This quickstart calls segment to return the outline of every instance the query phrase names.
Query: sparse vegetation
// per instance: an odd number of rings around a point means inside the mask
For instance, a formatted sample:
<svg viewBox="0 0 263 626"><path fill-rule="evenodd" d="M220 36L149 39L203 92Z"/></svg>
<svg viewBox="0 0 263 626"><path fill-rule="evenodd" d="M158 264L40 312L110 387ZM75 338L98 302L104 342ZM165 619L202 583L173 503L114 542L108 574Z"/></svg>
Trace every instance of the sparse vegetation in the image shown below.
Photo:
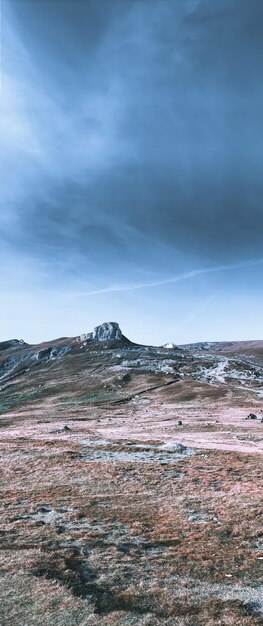
<svg viewBox="0 0 263 626"><path fill-rule="evenodd" d="M189 379L166 386L170 375L148 372L120 374L120 387L115 371L110 370L117 354L75 353L72 348L63 361L46 362L16 378L11 393L8 381L3 384L2 401L5 413L1 419L1 470L0 587L0 623L4 626L222 626L260 626L263 614L262 581L263 544L262 521L262 425L259 419L246 421L244 417L259 410L259 401L246 397L245 408L239 408L239 389L236 404L227 385L222 396L221 387ZM163 442L181 443L194 448L193 455L180 451L176 445L163 449ZM115 401L122 398L126 400L123 405Z"/></svg>

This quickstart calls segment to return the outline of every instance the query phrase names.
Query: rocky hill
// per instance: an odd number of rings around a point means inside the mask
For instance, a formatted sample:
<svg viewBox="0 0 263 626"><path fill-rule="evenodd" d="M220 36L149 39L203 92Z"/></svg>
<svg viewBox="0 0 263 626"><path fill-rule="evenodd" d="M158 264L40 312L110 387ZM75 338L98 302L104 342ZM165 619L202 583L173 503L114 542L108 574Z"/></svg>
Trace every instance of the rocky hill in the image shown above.
<svg viewBox="0 0 263 626"><path fill-rule="evenodd" d="M176 346L172 343L157 347L134 344L124 336L118 324L110 321L97 327L92 332L71 338L62 338L37 345L30 345L21 340L11 340L0 343L0 415L15 411L18 416L31 408L35 410L51 411L66 407L73 412L91 405L128 402L135 398L146 394L150 397L158 389L164 400L174 403L192 400L213 401L223 401L238 406L251 403L260 406L263 396L263 341L251 342L198 343L185 346Z"/></svg>
<svg viewBox="0 0 263 626"><path fill-rule="evenodd" d="M109 322L79 336L31 345L17 339L0 343L0 516L0 623L4 626L216 626L260 626L263 617L262 536L262 480L263 424L262 420L263 342L202 343L180 347L170 343L160 347L137 345L123 335L117 323Z"/></svg>

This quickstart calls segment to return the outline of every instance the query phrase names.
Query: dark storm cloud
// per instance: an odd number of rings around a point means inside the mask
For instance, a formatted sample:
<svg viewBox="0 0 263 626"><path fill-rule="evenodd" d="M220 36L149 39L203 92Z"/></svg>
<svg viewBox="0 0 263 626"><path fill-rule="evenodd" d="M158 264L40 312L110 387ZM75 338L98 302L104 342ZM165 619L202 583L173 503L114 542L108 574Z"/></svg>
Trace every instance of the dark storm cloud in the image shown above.
<svg viewBox="0 0 263 626"><path fill-rule="evenodd" d="M14 245L48 258L73 252L95 263L115 263L119 259L148 264L151 240L153 257L156 250L173 250L203 258L207 262L260 257L263 222L262 199L262 119L263 0L80 0L14 0L5 3L6 34L11 36L4 48L4 66L11 85L11 110L18 133L9 151L5 173L7 203L13 216L11 229L8 219L3 222L4 238ZM22 102L15 104L22 81Z"/></svg>

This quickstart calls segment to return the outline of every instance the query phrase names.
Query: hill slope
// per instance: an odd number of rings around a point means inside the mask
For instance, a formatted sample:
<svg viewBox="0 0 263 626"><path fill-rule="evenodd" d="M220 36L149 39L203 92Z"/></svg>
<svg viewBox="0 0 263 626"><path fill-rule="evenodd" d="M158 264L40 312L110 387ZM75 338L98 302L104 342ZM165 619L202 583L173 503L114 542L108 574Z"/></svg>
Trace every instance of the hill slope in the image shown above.
<svg viewBox="0 0 263 626"><path fill-rule="evenodd" d="M0 541L0 623L6 626L199 626L261 626L263 613L262 530L262 457L263 453L262 390L262 342L200 344L165 348L133 344L114 327L103 329L80 337L64 338L33 346L14 340L0 344L0 430L1 518Z"/></svg>

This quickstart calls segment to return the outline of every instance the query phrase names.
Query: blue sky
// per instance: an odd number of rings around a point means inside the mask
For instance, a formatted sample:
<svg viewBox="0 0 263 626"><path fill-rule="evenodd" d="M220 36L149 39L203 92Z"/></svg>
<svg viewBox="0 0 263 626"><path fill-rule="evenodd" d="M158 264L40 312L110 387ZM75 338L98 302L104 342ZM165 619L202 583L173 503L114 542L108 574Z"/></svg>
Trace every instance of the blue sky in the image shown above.
<svg viewBox="0 0 263 626"><path fill-rule="evenodd" d="M119 321L124 332L133 340L150 343L262 338L263 211L262 206L262 102L263 2L257 0L99 0L2 0L1 134L0 281L1 294L0 338L21 337L30 342L88 331L103 320Z"/></svg>

